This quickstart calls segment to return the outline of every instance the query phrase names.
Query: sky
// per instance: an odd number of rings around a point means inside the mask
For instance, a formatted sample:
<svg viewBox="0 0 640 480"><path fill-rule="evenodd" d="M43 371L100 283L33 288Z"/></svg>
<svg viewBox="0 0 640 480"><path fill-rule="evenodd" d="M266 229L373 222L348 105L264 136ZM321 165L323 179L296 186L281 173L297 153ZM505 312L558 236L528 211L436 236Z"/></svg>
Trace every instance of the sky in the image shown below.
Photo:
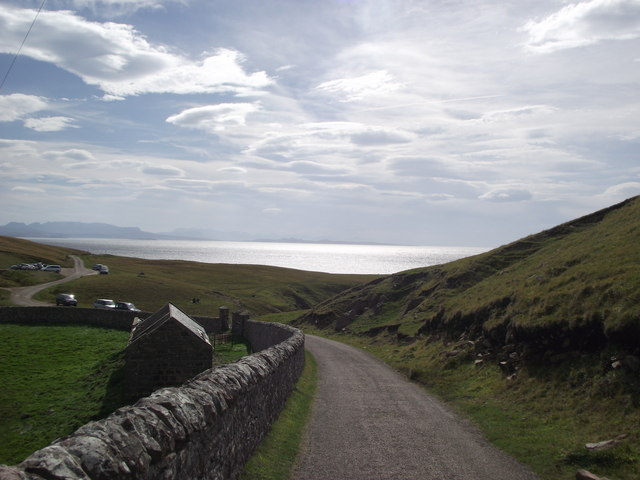
<svg viewBox="0 0 640 480"><path fill-rule="evenodd" d="M36 17L43 0L0 0L0 185L0 223L60 221L99 222L157 232L200 230L215 233L220 239L287 238L422 245L499 246L640 194L640 0L192 0L48 0Z"/></svg>

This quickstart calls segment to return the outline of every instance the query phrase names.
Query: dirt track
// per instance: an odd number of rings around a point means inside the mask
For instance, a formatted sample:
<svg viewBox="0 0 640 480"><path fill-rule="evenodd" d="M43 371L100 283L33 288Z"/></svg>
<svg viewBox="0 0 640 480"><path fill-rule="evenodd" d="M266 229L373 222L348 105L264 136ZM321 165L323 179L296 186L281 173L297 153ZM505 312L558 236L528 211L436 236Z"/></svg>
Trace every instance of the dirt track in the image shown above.
<svg viewBox="0 0 640 480"><path fill-rule="evenodd" d="M98 273L85 267L83 262L79 257L71 255L74 261L74 268L63 268L61 272L62 278L53 282L25 287L18 287L9 289L11 293L10 301L19 306L50 306L54 304L43 302L31 299L38 292L53 285L67 282L79 278L83 276L96 274Z"/></svg>
<svg viewBox="0 0 640 480"><path fill-rule="evenodd" d="M462 420L425 392L367 353L333 341L307 335L305 343L318 362L320 379L311 423L293 480L533 480L538 478L530 471L500 450L490 445L473 426Z"/></svg>

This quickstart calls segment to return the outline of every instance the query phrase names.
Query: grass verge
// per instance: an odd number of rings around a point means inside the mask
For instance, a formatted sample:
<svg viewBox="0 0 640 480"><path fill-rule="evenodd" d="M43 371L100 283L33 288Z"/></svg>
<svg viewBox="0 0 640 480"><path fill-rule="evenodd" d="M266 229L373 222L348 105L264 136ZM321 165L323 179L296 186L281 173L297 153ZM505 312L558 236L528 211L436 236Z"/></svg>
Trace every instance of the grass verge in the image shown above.
<svg viewBox="0 0 640 480"><path fill-rule="evenodd" d="M309 352L305 352L305 367L282 413L245 467L240 480L281 480L289 478L293 469L306 426L310 417L313 401L317 385L317 365L314 358Z"/></svg>
<svg viewBox="0 0 640 480"><path fill-rule="evenodd" d="M35 326L0 324L0 414L0 463L16 464L36 450L44 447L57 438L71 433L87 422L104 416L126 403L122 397L121 383L122 351L126 344L129 333L83 326Z"/></svg>

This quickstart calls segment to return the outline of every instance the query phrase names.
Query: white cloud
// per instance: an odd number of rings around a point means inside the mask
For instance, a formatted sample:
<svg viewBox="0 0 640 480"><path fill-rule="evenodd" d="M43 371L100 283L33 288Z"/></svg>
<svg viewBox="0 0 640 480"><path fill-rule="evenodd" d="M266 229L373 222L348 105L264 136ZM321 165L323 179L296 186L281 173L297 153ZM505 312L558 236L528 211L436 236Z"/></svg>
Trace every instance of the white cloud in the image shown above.
<svg viewBox="0 0 640 480"><path fill-rule="evenodd" d="M271 207L263 209L263 212L269 214L278 214L282 212L282 209L281 209L277 207Z"/></svg>
<svg viewBox="0 0 640 480"><path fill-rule="evenodd" d="M152 44L131 25L109 22L105 23L91 22L69 11L43 11L38 18L38 29L30 36L21 53L38 60L51 63L80 77L86 84L99 86L106 94L105 99L112 100L127 96L148 93L174 93L178 94L228 92L246 95L270 85L272 81L264 72L246 73L242 66L244 58L239 52L228 49L218 49L196 61L177 55L164 46ZM0 52L13 54L22 37L33 19L33 10L15 9L0 4Z"/></svg>
<svg viewBox="0 0 640 480"><path fill-rule="evenodd" d="M95 160L94 155L90 152L86 150L82 149L66 149L68 150L60 151L53 150L49 151L45 151L42 155L43 158L53 160L66 160L86 162L91 162Z"/></svg>
<svg viewBox="0 0 640 480"><path fill-rule="evenodd" d="M67 5L75 9L87 9L97 15L108 17L112 17L131 14L142 9L156 10L161 9L166 5L173 3L185 3L185 0L63 0L59 2L62 5Z"/></svg>
<svg viewBox="0 0 640 480"><path fill-rule="evenodd" d="M32 194L38 194L45 193L47 192L43 189L38 187L16 186L11 188L12 193L13 192L18 192Z"/></svg>
<svg viewBox="0 0 640 480"><path fill-rule="evenodd" d="M493 202L519 202L533 199L533 196L529 190L521 188L500 188L493 189L478 197L482 200L485 200Z"/></svg>
<svg viewBox="0 0 640 480"><path fill-rule="evenodd" d="M61 116L56 116L52 117L29 118L24 121L24 126L39 132L54 132L63 130L70 127L74 127L72 118Z"/></svg>
<svg viewBox="0 0 640 480"><path fill-rule="evenodd" d="M591 0L570 4L541 20L527 22L522 29L530 35L526 46L529 50L539 53L547 53L563 49L579 47L590 45L606 40L627 40L640 38L640 2L636 0Z"/></svg>
<svg viewBox="0 0 640 480"><path fill-rule="evenodd" d="M623 199L638 195L640 195L640 182L635 181L631 181L611 186L604 191L602 195L605 197L615 199Z"/></svg>
<svg viewBox="0 0 640 480"><path fill-rule="evenodd" d="M516 119L529 117L537 115L548 115L558 110L557 108L546 105L532 105L530 106L525 106L502 110L488 112L482 115L480 121L485 122L511 121Z"/></svg>
<svg viewBox="0 0 640 480"><path fill-rule="evenodd" d="M169 165L146 165L141 168L141 172L150 175L164 177L179 177L184 175L185 173L182 169Z"/></svg>
<svg viewBox="0 0 640 480"><path fill-rule="evenodd" d="M47 108L48 106L46 101L43 97L14 93L16 94L4 95L0 95L0 122L9 122L21 119L30 114Z"/></svg>
<svg viewBox="0 0 640 480"><path fill-rule="evenodd" d="M354 77L337 79L321 83L316 88L321 91L338 95L342 97L342 101L350 102L369 97L392 93L398 90L404 86L403 84L395 81L392 75L385 70L381 70Z"/></svg>
<svg viewBox="0 0 640 480"><path fill-rule="evenodd" d="M223 104L210 105L191 108L183 111L178 114L168 117L166 122L185 127L194 128L213 132L222 131L231 126L241 126L246 124L246 120L248 115L260 110L260 105L255 103L221 103Z"/></svg>

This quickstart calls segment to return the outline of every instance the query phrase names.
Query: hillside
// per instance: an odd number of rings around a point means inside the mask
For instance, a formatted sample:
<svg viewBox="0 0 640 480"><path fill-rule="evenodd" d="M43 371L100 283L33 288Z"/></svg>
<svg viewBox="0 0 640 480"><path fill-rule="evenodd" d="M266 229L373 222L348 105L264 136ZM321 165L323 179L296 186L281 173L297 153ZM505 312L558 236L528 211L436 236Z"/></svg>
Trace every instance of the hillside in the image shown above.
<svg viewBox="0 0 640 480"><path fill-rule="evenodd" d="M216 315L219 307L224 305L232 310L248 310L253 316L270 313L306 309L344 290L375 278L371 275L332 274L258 265L212 264L197 262L169 260L150 260L109 255L95 255L67 248L50 246L12 237L0 237L0 287L8 288L42 283L60 278L57 274L34 271L3 270L16 263L42 261L46 263L58 263L64 266L71 266L69 255L74 254L82 257L87 267L97 263L106 264L110 267L110 275L93 275L48 288L35 296L39 300L54 304L56 293L74 293L81 307L91 307L96 298L107 298L132 302L143 311L155 311L167 302L172 302L188 314L199 315ZM0 288L0 304L9 305L9 292ZM200 302L193 304L192 298L198 298Z"/></svg>
<svg viewBox="0 0 640 480"><path fill-rule="evenodd" d="M318 333L368 350L468 415L491 441L526 464L546 480L567 480L576 478L576 470L584 469L612 480L638 480L640 460L640 196L480 255L436 266L397 273L354 287L320 304L292 322L310 333Z"/></svg>
<svg viewBox="0 0 640 480"><path fill-rule="evenodd" d="M433 336L455 339L462 338L497 347L512 344L530 354L571 349L585 350L600 349L611 343L630 350L637 349L640 338L640 196L479 255L436 266L397 273L351 289L317 306L296 322L372 335L382 332L395 333L406 341Z"/></svg>

